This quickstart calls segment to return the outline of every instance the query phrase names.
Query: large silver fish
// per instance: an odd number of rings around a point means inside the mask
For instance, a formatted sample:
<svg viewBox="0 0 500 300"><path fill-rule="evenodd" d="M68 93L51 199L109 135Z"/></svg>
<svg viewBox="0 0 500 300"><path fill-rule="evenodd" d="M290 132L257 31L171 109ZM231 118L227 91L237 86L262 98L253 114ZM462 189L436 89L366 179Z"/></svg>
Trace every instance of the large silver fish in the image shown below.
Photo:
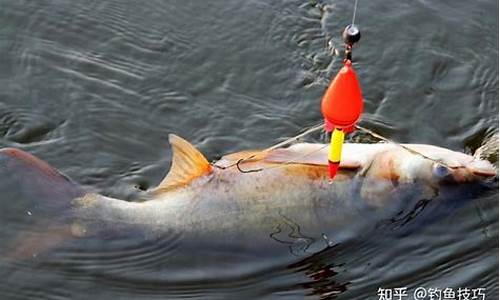
<svg viewBox="0 0 500 300"><path fill-rule="evenodd" d="M495 167L487 161L465 154L430 145L405 144L409 151L392 144L345 144L339 172L331 185L327 179L327 146L320 144L302 143L266 152L248 151L228 155L212 164L192 145L178 136L170 135L169 139L173 149L171 170L157 188L146 192L136 201L131 202L107 197L84 190L44 162L25 152L12 148L0 150L0 167L23 194L38 200L26 208L28 212L12 218L22 218L44 229L35 234L22 235L16 239L12 253L20 257L30 256L51 248L69 238L114 237L132 235L145 241L175 235L186 245L193 249L208 245L218 246L234 246L232 249L257 248L273 243L289 247L296 245L313 250L326 237L332 242L339 242L365 231L382 221L400 219L405 222L414 217L415 211L428 202L443 201L459 197L465 185L468 189L497 175Z"/></svg>

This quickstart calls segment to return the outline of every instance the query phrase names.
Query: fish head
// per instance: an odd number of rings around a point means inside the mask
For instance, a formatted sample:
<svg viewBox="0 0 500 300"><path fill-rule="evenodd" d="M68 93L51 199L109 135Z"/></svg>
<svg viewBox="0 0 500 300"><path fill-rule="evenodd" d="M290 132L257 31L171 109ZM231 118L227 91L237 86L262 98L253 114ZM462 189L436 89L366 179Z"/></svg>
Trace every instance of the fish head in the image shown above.
<svg viewBox="0 0 500 300"><path fill-rule="evenodd" d="M489 161L483 160L467 154L436 146L420 144L405 144L399 145L387 143L371 144L359 144L347 143L343 145L342 157L340 164L340 171L355 172L361 177L382 181L387 180L397 183L409 183L424 182L436 186L442 184L480 182L497 177L497 170ZM321 165L326 166L328 162L327 158L329 149L326 145L301 143L285 149L278 149L268 154L266 161L282 163L292 162L313 165Z"/></svg>
<svg viewBox="0 0 500 300"><path fill-rule="evenodd" d="M356 176L361 184L360 191L361 197L368 203L380 207L399 199L411 198L416 200L442 198L454 198L458 195L475 190L475 185L480 188L488 185L497 175L496 169L490 162L462 153L431 145L405 144L400 146L393 144L373 144L369 145L355 145L347 149L350 154L346 155L346 160L358 160L361 167Z"/></svg>
<svg viewBox="0 0 500 300"><path fill-rule="evenodd" d="M396 150L398 153L394 155L390 155L395 162L391 163L398 169L394 170L404 179L411 181L422 181L434 186L484 182L496 177L497 175L497 170L489 161L483 160L467 154L431 145L421 145L411 144L406 146L409 150L403 148Z"/></svg>
<svg viewBox="0 0 500 300"><path fill-rule="evenodd" d="M496 168L492 163L460 152L431 145L408 144L398 145L388 144L372 144L368 146L358 146L350 150L358 150L358 154L366 147L366 154L362 155L348 154L346 158L361 158L362 166L354 178L358 183L359 202L367 219L383 220L378 224L392 232L398 227L398 234L406 235L430 223L438 221L451 214L456 209L477 199L487 197L496 190L498 182Z"/></svg>

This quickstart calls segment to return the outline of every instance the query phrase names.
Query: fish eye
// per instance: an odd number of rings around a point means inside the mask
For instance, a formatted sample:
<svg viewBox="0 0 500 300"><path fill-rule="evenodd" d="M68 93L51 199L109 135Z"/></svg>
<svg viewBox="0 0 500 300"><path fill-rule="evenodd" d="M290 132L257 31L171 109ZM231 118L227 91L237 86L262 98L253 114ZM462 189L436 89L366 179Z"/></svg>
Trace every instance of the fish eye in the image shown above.
<svg viewBox="0 0 500 300"><path fill-rule="evenodd" d="M432 171L434 176L438 177L439 178L443 178L451 174L451 172L449 168L444 165L439 163L435 163Z"/></svg>

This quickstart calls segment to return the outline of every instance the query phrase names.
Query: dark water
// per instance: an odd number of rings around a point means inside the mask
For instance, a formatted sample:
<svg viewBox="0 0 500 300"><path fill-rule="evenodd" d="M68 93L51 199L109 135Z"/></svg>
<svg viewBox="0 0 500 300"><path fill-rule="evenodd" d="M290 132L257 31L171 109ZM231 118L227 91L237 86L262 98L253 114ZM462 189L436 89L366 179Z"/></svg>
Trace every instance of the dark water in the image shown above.
<svg viewBox="0 0 500 300"><path fill-rule="evenodd" d="M79 183L116 198L132 199L137 187L146 189L157 185L171 163L167 135L173 132L190 140L212 160L235 150L265 147L320 121L319 101L328 82L340 67L341 59L331 53L342 48L339 33L352 17L353 1L0 1L0 146L21 148L46 160ZM13 263L1 257L0 295L5 299L161 299L187 298L204 299L377 299L377 288L408 287L409 295L417 287L485 288L486 299L498 299L498 192L491 192L467 199L466 203L408 234L381 233L326 249L315 255L290 258L286 264L242 266L232 271L238 275L227 277L196 273L196 266L186 266L186 274L176 274L167 268L159 268L170 247L162 242L139 249L124 249L118 254L84 253L85 259L62 257L60 262L36 260ZM498 1L361 1L357 18L363 37L353 56L366 100L362 124L398 141L433 144L470 153L498 129ZM17 216L2 213L2 237L15 235ZM2 184L2 211L6 211L19 205L8 196L17 186ZM158 276L136 276L150 272Z"/></svg>

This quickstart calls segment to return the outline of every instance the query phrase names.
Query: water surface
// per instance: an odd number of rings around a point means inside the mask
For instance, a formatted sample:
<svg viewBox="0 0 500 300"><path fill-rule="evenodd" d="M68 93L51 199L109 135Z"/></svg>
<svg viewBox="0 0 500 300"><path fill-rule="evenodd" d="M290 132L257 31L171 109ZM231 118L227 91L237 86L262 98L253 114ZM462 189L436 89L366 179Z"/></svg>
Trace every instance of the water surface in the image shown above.
<svg viewBox="0 0 500 300"><path fill-rule="evenodd" d="M77 182L106 195L131 200L138 190L156 186L166 173L172 158L166 135L173 132L191 141L210 159L241 149L267 147L321 120L318 104L327 85L341 65L341 58L333 53L342 49L340 33L352 18L353 1L66 1L0 1L0 146L21 148L49 162ZM1 258L0 294L6 299L158 299L188 298L203 299L377 299L378 287L453 287L486 288L487 299L498 299L498 192L467 198L464 204L424 226L405 235L386 228L373 236L326 248L316 255L292 256L272 262L245 264L231 270L231 276L224 275L224 261L217 262L219 273L199 273L194 263L180 274L161 266L175 245L175 236L146 245L140 244L106 251L106 243L98 241L80 253L76 250L59 253L59 261L38 259L14 263ZM365 108L361 124L397 141L433 144L470 153L498 129L498 1L400 1L359 1L357 20L364 36L354 52L354 64L363 88ZM13 199L17 186L2 184L2 235L6 241L18 232L20 216L11 213L22 205Z"/></svg>

